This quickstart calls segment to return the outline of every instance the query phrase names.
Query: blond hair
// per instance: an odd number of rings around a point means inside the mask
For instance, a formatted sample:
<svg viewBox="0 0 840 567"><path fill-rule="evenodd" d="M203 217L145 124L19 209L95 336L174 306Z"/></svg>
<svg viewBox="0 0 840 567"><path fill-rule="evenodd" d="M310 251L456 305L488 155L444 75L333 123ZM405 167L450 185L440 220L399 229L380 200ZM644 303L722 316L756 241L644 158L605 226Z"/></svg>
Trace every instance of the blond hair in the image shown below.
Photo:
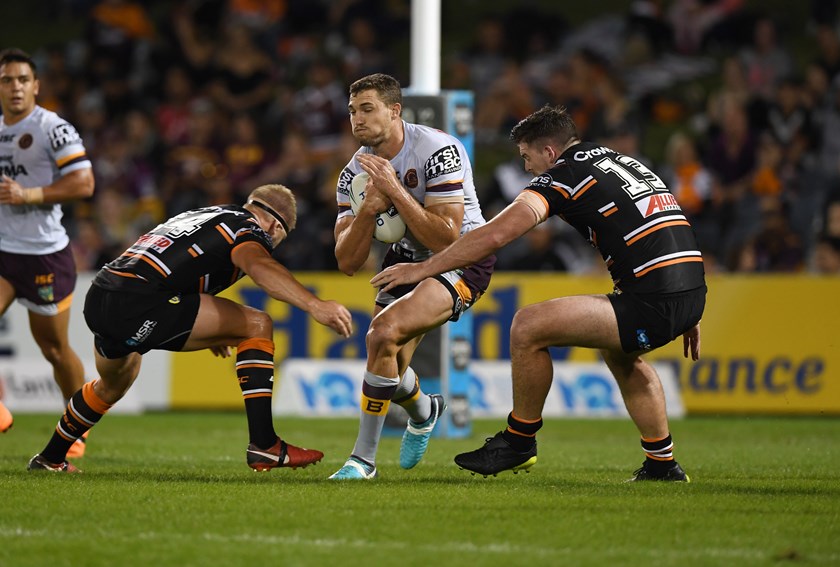
<svg viewBox="0 0 840 567"><path fill-rule="evenodd" d="M281 215L288 225L290 230L295 229L297 216L296 209L296 200L292 191L285 186L280 184L267 184L256 188L249 194L248 201L257 200L262 202Z"/></svg>

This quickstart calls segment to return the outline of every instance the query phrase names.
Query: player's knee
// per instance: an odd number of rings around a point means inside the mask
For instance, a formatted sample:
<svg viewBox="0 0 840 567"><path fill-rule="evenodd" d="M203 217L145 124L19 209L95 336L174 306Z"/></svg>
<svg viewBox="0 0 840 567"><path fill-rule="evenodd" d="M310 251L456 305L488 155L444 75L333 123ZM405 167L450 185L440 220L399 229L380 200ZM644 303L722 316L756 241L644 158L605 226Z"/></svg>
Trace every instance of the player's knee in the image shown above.
<svg viewBox="0 0 840 567"><path fill-rule="evenodd" d="M396 324L386 318L377 317L372 323L366 335L366 344L369 353L387 354L393 351L395 353L398 349L398 343L401 338L399 330Z"/></svg>
<svg viewBox="0 0 840 567"><path fill-rule="evenodd" d="M267 313L256 309L251 309L248 313L248 325L250 337L259 338L272 338L273 334L273 321Z"/></svg>
<svg viewBox="0 0 840 567"><path fill-rule="evenodd" d="M528 349L537 346L535 340L537 330L533 322L534 318L529 315L527 308L523 308L515 313L511 327L510 336L511 350L524 349Z"/></svg>
<svg viewBox="0 0 840 567"><path fill-rule="evenodd" d="M39 346L43 356L52 366L60 365L66 356L66 350L70 347L65 347L65 346L55 342L39 342Z"/></svg>

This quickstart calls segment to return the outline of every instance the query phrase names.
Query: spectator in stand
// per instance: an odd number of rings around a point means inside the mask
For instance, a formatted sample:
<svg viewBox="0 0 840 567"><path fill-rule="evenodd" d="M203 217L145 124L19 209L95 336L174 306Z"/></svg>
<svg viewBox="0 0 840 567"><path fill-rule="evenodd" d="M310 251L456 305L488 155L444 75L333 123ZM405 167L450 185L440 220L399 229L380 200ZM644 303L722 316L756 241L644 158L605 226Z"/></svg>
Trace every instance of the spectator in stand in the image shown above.
<svg viewBox="0 0 840 567"><path fill-rule="evenodd" d="M135 95L144 92L148 86L157 82L155 67L151 62L152 45L156 37L155 26L143 3L129 0L100 0L91 8L86 29L88 48L84 69L89 80L102 94L110 116L117 117L136 105Z"/></svg>
<svg viewBox="0 0 840 567"><path fill-rule="evenodd" d="M210 95L219 108L231 113L247 112L256 115L267 109L272 96L272 76L273 64L268 55L260 49L244 25L230 24L224 28L224 38L214 58L215 80L210 82Z"/></svg>
<svg viewBox="0 0 840 567"><path fill-rule="evenodd" d="M338 78L333 64L327 58L318 58L310 65L305 86L293 95L293 112L289 117L292 126L300 129L308 139L313 159L317 162L328 160L337 149L341 133L346 121L347 112L345 88Z"/></svg>
<svg viewBox="0 0 840 567"><path fill-rule="evenodd" d="M183 0L170 11L170 32L175 48L172 55L176 63L185 68L196 91L201 91L214 79L214 57L217 49L216 36L222 17L218 3L212 2L195 3Z"/></svg>
<svg viewBox="0 0 840 567"><path fill-rule="evenodd" d="M480 139L486 141L494 141L499 139L515 124L534 110L535 104L535 95L522 74L520 66L512 60L509 60L503 71L491 85L488 93L476 107L475 120L475 126L476 132Z"/></svg>
<svg viewBox="0 0 840 567"><path fill-rule="evenodd" d="M342 61L342 73L344 77L350 80L376 72L396 73L397 69L392 55L383 47L380 34L372 21L364 17L354 17L346 23L346 40L341 49Z"/></svg>
<svg viewBox="0 0 840 567"><path fill-rule="evenodd" d="M801 83L797 79L789 78L781 81L776 91L774 100L768 109L766 124L767 130L774 139L781 145L783 162L782 166L785 171L784 176L789 177L793 175L805 165L804 161L808 155L816 147L816 138L810 110L803 105L804 94Z"/></svg>
<svg viewBox="0 0 840 567"><path fill-rule="evenodd" d="M801 271L804 266L805 256L801 238L790 227L788 219L789 210L787 204L779 199L763 199L761 226L756 234L746 242L741 251L738 259L738 263L734 268L742 272L794 272Z"/></svg>
<svg viewBox="0 0 840 567"><path fill-rule="evenodd" d="M237 202L243 201L252 187L248 182L272 162L273 157L268 150L268 145L261 143L258 126L254 118L244 112L233 117L229 130L228 142L223 150L224 161L227 171L226 175L230 183L233 194L232 201Z"/></svg>
<svg viewBox="0 0 840 567"><path fill-rule="evenodd" d="M826 235L832 238L840 238L840 190L836 189L829 197L825 205L822 222L823 227L822 232Z"/></svg>
<svg viewBox="0 0 840 567"><path fill-rule="evenodd" d="M188 137L182 144L168 147L164 160L164 169L161 181L161 197L167 207L166 216L172 216L180 211L209 205L205 181L216 176L222 160L221 124L217 111L212 102L206 99L196 99L190 105L189 128Z"/></svg>
<svg viewBox="0 0 840 567"><path fill-rule="evenodd" d="M752 44L740 50L739 55L745 66L748 84L751 91L763 100L768 101L774 98L776 87L782 79L789 77L793 70L793 61L788 51L778 42L778 32L775 22L769 17L760 17L754 25Z"/></svg>
<svg viewBox="0 0 840 567"><path fill-rule="evenodd" d="M473 29L475 34L469 47L463 56L469 68L470 83L476 95L476 106L479 106L484 95L491 91L491 86L502 73L506 66L508 58L506 48L504 20L497 16L482 16Z"/></svg>
<svg viewBox="0 0 840 567"><path fill-rule="evenodd" d="M596 92L600 105L592 116L587 135L590 139L600 141L620 133L641 137L642 132L641 117L635 107L628 99L623 81L616 74L608 74L598 83ZM635 149L628 152L614 148L628 155L639 155Z"/></svg>
<svg viewBox="0 0 840 567"><path fill-rule="evenodd" d="M814 251L814 271L819 274L840 274L840 237L831 237L823 233L818 239Z"/></svg>
<svg viewBox="0 0 840 567"><path fill-rule="evenodd" d="M746 110L737 100L723 100L721 132L711 143L707 156L706 162L715 179L718 225L721 236L721 248L714 251L718 257L727 257L742 244L746 237L755 230L755 211L752 200L747 199L756 163L756 140L749 127Z"/></svg>
<svg viewBox="0 0 840 567"><path fill-rule="evenodd" d="M161 94L159 103L155 105L155 117L156 129L164 144L169 145L174 145L185 142L189 136L189 127L190 105L195 98L193 83L185 67L178 65L172 65L164 72L163 90Z"/></svg>
<svg viewBox="0 0 840 567"><path fill-rule="evenodd" d="M677 131L669 138L666 148L666 164L662 169L662 178L677 200L684 213L694 228L707 265L714 255L712 251L718 250L720 246L720 235L716 216L714 211L713 176L700 159L696 143L685 132Z"/></svg>
<svg viewBox="0 0 840 567"><path fill-rule="evenodd" d="M674 46L679 53L687 55L695 55L701 52L715 26L738 12L743 4L743 0L675 0L668 9L667 17L674 34Z"/></svg>
<svg viewBox="0 0 840 567"><path fill-rule="evenodd" d="M761 103L750 90L744 64L737 56L731 56L724 58L722 65L720 86L713 90L706 101L705 115L701 117L701 127L711 139L720 134L725 117L726 106L735 103L746 109L749 123L753 125L762 121L766 111Z"/></svg>
<svg viewBox="0 0 840 567"><path fill-rule="evenodd" d="M602 103L598 96L603 90L603 84L609 75L608 62L594 50L587 48L583 48L573 53L569 60L570 94L579 103L576 109L571 110L572 117L578 128L579 133L586 138L590 137L589 131L594 115L600 111Z"/></svg>
<svg viewBox="0 0 840 567"><path fill-rule="evenodd" d="M822 67L826 72L829 82L840 74L840 37L836 28L836 22L829 22L825 21L818 24L816 28L816 37L818 49L818 54L814 62Z"/></svg>
<svg viewBox="0 0 840 567"><path fill-rule="evenodd" d="M840 177L840 76L831 85L827 102L818 112L819 136L820 143L817 157L818 165L825 177L833 181Z"/></svg>

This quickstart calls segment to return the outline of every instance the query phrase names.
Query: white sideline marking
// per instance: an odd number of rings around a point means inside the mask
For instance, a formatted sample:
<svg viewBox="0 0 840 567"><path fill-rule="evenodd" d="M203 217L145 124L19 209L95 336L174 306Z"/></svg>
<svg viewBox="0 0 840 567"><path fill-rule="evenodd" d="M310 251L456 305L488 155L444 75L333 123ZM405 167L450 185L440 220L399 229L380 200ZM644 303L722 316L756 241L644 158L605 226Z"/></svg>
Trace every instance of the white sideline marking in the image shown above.
<svg viewBox="0 0 840 567"><path fill-rule="evenodd" d="M246 543L280 545L297 545L305 547L359 548L386 549L405 551L436 551L465 552L488 555L504 555L508 554L549 556L577 554L581 549L569 547L541 547L500 544L481 545L470 542L444 542L431 544L391 541L380 541L314 538L303 538L299 536L256 536L248 534L228 535L204 532L200 537L207 541L225 543ZM653 559L662 560L669 557L675 559L704 557L729 559L772 560L781 550L738 548L707 548L701 552L695 549L684 550L669 548L665 550L649 549L645 552ZM67 532L32 530L19 527L0 527L0 538L15 537L49 537L53 540L62 539L76 539L78 535ZM115 534L100 529L98 534L112 541L122 539L128 541L140 539L153 540L194 539L194 537L168 532L141 532L135 535ZM800 553L807 562L834 563L840 561L840 553L819 554L804 550ZM622 557L640 550L611 548L601 550L601 555L609 557Z"/></svg>

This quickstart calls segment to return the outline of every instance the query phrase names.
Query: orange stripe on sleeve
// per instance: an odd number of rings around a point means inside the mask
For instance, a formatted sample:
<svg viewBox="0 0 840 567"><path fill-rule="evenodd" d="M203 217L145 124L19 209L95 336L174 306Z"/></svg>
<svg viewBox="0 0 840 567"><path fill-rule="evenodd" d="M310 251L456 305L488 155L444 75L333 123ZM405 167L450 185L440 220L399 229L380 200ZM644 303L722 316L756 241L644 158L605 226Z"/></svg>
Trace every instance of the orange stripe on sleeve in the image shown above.
<svg viewBox="0 0 840 567"><path fill-rule="evenodd" d="M547 200L543 195L538 192L531 189L525 189L525 191L527 191L539 197L545 206L546 213L548 212L550 208L549 204Z"/></svg>
<svg viewBox="0 0 840 567"><path fill-rule="evenodd" d="M56 165L60 168L69 162L86 155L84 151L78 153L67 156L56 161Z"/></svg>

